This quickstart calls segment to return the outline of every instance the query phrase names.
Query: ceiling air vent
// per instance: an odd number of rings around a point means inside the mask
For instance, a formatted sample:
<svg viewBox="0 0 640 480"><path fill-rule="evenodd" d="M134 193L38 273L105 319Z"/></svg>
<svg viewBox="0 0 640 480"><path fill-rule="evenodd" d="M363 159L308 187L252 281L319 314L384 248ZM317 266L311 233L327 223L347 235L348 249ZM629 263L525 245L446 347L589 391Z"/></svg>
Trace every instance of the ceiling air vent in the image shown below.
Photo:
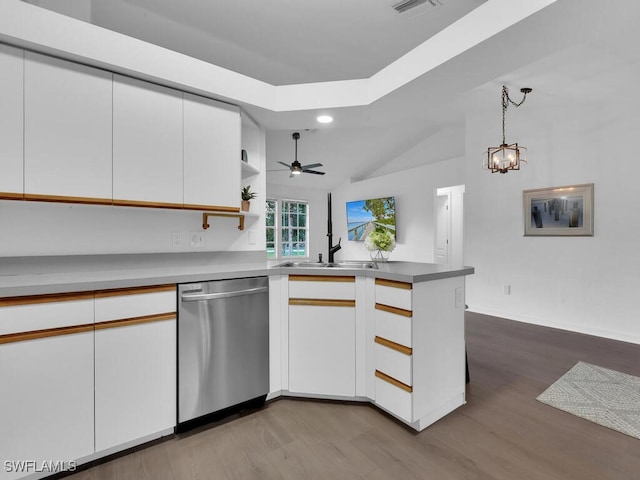
<svg viewBox="0 0 640 480"><path fill-rule="evenodd" d="M421 7L419 11L424 11L442 4L440 0L405 0L392 6L399 13L404 13L413 9L417 7ZM411 13L417 13L416 11Z"/></svg>

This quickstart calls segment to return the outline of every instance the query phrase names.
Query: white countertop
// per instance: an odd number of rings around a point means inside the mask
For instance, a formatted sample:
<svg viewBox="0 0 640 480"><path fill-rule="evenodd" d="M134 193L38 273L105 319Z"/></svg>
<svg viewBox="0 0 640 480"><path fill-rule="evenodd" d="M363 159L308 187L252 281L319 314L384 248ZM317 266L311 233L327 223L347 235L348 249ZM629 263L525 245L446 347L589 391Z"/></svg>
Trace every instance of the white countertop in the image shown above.
<svg viewBox="0 0 640 480"><path fill-rule="evenodd" d="M278 274L353 275L373 277L414 283L464 275L474 274L474 269L470 267L411 262L394 262L380 263L378 269L322 268L294 268L273 266L282 262L264 261L264 252L200 252L196 253L173 253L31 257L0 257L0 297L5 297L95 290L176 283L183 283Z"/></svg>

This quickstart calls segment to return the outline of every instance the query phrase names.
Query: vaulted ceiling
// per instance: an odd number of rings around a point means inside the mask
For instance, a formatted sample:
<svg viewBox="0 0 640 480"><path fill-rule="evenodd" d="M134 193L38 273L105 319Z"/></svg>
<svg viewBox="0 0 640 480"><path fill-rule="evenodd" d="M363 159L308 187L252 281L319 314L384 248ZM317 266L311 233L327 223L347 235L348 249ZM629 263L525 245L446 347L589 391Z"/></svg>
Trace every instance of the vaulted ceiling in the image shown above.
<svg viewBox="0 0 640 480"><path fill-rule="evenodd" d="M489 109L496 112L496 135L499 131L499 96L502 83L516 89L526 85L534 89L526 108L544 108L552 103L603 102L619 97L623 88L634 88L640 73L639 25L640 5L630 0L607 2L588 0L435 0L402 15L392 8L398 0L328 0L316 1L286 0L241 0L224 2L199 0L120 0L80 2L69 0L28 0L32 3L173 50L261 81L278 89L275 104L261 104L246 98L231 98L267 129L267 156L268 182L329 189L342 182L464 155L464 117L470 112ZM301 163L323 163L327 176L304 175L291 180L276 161L292 162L295 147L290 134L301 131L298 154ZM336 121L329 125L319 125L315 119L318 113L330 113ZM422 143L429 155L412 156L406 153ZM510 11L532 9L532 13L510 21Z"/></svg>

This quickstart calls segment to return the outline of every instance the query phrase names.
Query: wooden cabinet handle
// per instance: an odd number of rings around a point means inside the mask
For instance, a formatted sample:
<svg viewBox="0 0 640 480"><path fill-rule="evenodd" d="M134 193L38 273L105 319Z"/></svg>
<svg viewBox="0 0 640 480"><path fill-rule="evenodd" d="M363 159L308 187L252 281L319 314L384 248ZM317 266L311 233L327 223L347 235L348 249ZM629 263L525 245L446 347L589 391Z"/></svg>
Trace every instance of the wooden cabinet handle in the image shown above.
<svg viewBox="0 0 640 480"><path fill-rule="evenodd" d="M390 306L384 304L376 303L375 305L375 309L402 316L407 317L412 317L412 311Z"/></svg>
<svg viewBox="0 0 640 480"><path fill-rule="evenodd" d="M382 337L376 336L374 340L377 344L381 345L403 354L410 356L412 355L412 348L403 345L384 338Z"/></svg>
<svg viewBox="0 0 640 480"><path fill-rule="evenodd" d="M376 369L375 374L376 377L409 393L412 393L412 386L407 385L392 377Z"/></svg>
<svg viewBox="0 0 640 480"><path fill-rule="evenodd" d="M375 285L385 286L390 287L403 289L408 290L412 290L412 284L410 283L403 282L378 278L375 279Z"/></svg>
<svg viewBox="0 0 640 480"><path fill-rule="evenodd" d="M289 298L289 305L308 306L325 306L348 307L355 307L356 304L354 300L328 299L318 299L296 298Z"/></svg>

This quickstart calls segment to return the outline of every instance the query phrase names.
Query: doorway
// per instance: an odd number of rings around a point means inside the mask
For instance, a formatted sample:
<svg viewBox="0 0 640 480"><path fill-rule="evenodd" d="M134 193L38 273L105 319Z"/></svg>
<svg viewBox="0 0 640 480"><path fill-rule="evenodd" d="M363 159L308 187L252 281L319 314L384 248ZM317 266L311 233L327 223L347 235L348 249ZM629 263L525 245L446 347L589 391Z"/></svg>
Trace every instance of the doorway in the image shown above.
<svg viewBox="0 0 640 480"><path fill-rule="evenodd" d="M464 220L464 198L465 186L462 185L440 188L436 189L435 236L435 251L434 253L435 263L441 264L464 265L464 238L463 234Z"/></svg>

